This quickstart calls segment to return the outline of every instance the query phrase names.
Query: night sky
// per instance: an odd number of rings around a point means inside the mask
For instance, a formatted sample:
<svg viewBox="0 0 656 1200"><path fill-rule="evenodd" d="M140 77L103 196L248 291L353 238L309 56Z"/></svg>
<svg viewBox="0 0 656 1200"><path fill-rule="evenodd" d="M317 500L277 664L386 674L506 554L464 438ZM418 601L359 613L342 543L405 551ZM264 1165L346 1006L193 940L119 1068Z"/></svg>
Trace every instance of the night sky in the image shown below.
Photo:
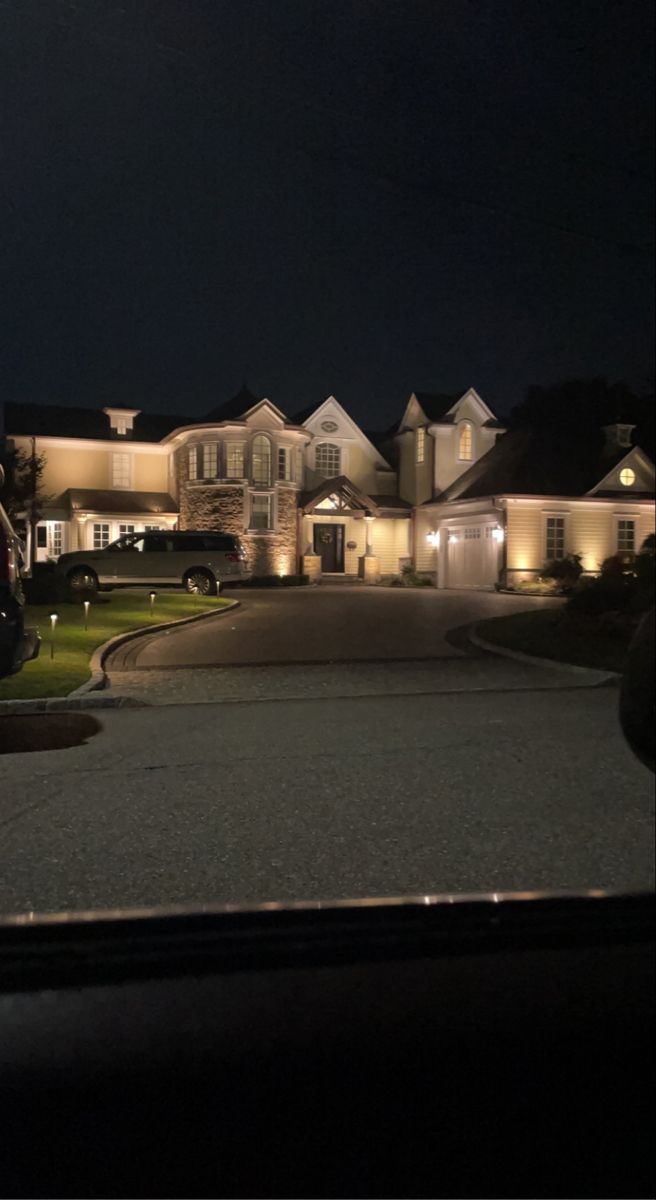
<svg viewBox="0 0 656 1200"><path fill-rule="evenodd" d="M653 368L653 160L651 4L631 0L176 0L0 0L0 399L95 405L112 401L152 410L197 415L235 393L243 381L290 413L333 392L365 427L385 427L399 414L411 389L449 391L473 385L502 414L521 398L528 384L599 373L644 388Z"/></svg>

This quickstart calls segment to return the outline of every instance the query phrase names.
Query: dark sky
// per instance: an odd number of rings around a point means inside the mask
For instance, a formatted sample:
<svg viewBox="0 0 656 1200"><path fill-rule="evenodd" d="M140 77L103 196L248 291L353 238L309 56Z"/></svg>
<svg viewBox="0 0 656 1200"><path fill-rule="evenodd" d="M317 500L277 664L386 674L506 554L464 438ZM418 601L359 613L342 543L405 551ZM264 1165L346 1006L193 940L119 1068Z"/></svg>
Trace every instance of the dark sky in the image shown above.
<svg viewBox="0 0 656 1200"><path fill-rule="evenodd" d="M412 389L456 390L472 384L502 413L522 397L527 384L600 373L641 387L652 371L653 283L652 225L653 161L651 4L631 0L123 0L0 0L0 398L90 404L112 400L155 410L200 414L247 383L291 412L332 392L368 427L389 425Z"/></svg>

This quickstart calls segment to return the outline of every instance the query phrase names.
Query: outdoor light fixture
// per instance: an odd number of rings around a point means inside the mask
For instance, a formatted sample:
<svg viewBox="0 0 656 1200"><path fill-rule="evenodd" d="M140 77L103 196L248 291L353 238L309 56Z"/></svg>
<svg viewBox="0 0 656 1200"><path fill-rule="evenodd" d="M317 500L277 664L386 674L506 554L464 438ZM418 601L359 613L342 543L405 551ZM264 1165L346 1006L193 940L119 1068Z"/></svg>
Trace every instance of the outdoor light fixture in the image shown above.
<svg viewBox="0 0 656 1200"><path fill-rule="evenodd" d="M448 540L450 544L454 544L458 542L459 540L458 536L455 534L450 534Z"/></svg>
<svg viewBox="0 0 656 1200"><path fill-rule="evenodd" d="M157 594L154 590L149 593L150 609L150 613L151 619L154 614L154 607L155 599Z"/></svg>
<svg viewBox="0 0 656 1200"><path fill-rule="evenodd" d="M58 616L59 615L55 612L50 613L51 631L51 651L50 655L51 659L54 658L55 632Z"/></svg>
<svg viewBox="0 0 656 1200"><path fill-rule="evenodd" d="M440 534L438 530L434 532L429 532L427 535L427 540L430 545L438 549L440 545Z"/></svg>
<svg viewBox="0 0 656 1200"><path fill-rule="evenodd" d="M86 600L84 602L84 624L85 632L88 628L88 620L90 605L90 601Z"/></svg>
<svg viewBox="0 0 656 1200"><path fill-rule="evenodd" d="M504 533L503 529L499 526L492 529L492 536L494 540L498 543L502 543L504 540Z"/></svg>

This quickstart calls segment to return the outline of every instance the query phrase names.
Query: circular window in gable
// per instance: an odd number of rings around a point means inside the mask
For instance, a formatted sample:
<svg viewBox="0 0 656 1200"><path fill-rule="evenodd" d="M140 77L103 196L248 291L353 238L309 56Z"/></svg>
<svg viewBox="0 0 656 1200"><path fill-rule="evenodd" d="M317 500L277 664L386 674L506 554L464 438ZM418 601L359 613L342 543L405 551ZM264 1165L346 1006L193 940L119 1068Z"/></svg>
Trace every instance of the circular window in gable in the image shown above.
<svg viewBox="0 0 656 1200"><path fill-rule="evenodd" d="M321 423L321 430L326 433L333 432L337 431L338 425L335 421L331 420L326 420Z"/></svg>
<svg viewBox="0 0 656 1200"><path fill-rule="evenodd" d="M635 482L636 477L633 469L627 467L622 469L619 476L621 484L626 487L632 486Z"/></svg>

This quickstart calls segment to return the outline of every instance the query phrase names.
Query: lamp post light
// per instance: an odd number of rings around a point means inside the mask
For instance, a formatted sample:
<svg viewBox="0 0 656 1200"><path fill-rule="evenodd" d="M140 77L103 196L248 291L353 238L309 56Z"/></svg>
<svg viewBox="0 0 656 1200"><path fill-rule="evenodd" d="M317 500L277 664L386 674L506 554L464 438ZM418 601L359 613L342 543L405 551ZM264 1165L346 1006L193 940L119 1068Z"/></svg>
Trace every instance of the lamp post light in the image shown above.
<svg viewBox="0 0 656 1200"><path fill-rule="evenodd" d="M86 632L88 629L88 621L90 606L90 601L85 599L84 604L84 628Z"/></svg>
<svg viewBox="0 0 656 1200"><path fill-rule="evenodd" d="M157 593L154 591L149 592L150 612L150 618L152 619L154 615L154 609L155 601Z"/></svg>
<svg viewBox="0 0 656 1200"><path fill-rule="evenodd" d="M50 656L52 660L54 658L55 638L55 632L58 619L58 615L55 611L50 614L51 630L51 637Z"/></svg>

